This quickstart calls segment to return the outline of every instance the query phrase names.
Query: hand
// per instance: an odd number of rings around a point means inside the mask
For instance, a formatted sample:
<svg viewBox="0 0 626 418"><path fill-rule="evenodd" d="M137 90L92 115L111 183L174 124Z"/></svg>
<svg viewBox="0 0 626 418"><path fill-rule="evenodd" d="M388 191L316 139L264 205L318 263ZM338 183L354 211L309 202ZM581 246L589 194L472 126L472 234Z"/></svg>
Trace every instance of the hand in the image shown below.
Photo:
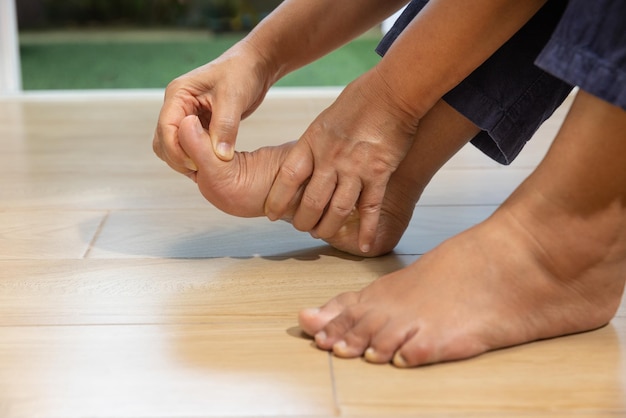
<svg viewBox="0 0 626 418"><path fill-rule="evenodd" d="M197 115L205 129L207 129L214 149L219 158L225 161L232 160L234 153L234 147L240 121L254 111L260 104L270 86L270 72L263 58L254 47L243 41L237 44L217 59L174 80L166 88L164 102L159 117L153 143L153 151L172 168L181 173L189 175L198 169L196 165L179 145L178 130L181 122L186 116Z"/></svg>
<svg viewBox="0 0 626 418"><path fill-rule="evenodd" d="M301 186L305 189L293 218L293 224L297 229L310 232L314 237L329 238L339 230L356 206L360 214L359 247L366 254L374 242L381 208L388 180L407 153L417 128L418 119L409 112L404 111L402 104L397 103L375 69L363 75L348 86L333 104L316 118L296 144L282 164L266 200L265 213L272 221L281 218L298 193Z"/></svg>

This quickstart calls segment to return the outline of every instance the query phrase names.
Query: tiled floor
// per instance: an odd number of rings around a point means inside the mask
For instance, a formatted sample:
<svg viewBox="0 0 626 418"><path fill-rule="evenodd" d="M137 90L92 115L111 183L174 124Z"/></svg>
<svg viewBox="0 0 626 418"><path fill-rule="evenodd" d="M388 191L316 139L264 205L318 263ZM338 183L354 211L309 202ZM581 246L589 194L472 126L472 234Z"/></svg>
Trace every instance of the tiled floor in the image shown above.
<svg viewBox="0 0 626 418"><path fill-rule="evenodd" d="M404 266L441 241L487 217L541 159L565 112L561 110L546 124L511 168L499 167L468 146L439 173L425 193L408 230L393 254L376 259L362 259L343 254L285 224L259 219L238 219L221 213L202 199L192 182L170 170L151 153L151 138L160 105L159 96L121 97L83 96L0 100L0 379L0 417L239 417L426 416L611 417L626 416L626 310L624 305L611 324L597 331L500 350L469 360L408 370L338 359L312 347L311 341L300 334L295 317L300 308L319 305L339 292L358 289L381 275ZM247 150L296 138L336 93L328 91L305 95L273 93L241 129L239 147Z"/></svg>

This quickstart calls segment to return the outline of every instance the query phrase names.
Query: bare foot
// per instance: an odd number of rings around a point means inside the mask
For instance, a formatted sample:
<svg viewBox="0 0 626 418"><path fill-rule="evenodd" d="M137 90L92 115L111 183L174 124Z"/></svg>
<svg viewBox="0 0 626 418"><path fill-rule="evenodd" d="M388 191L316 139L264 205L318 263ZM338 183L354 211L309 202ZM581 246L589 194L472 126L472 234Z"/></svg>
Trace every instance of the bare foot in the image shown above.
<svg viewBox="0 0 626 418"><path fill-rule="evenodd" d="M211 150L207 134L201 130L198 119L189 115L181 124L179 133L182 146L200 168L194 179L204 197L220 210L232 215L242 217L257 217L264 216L264 203L275 176L282 162L295 142L291 142L278 146L261 148L253 152L236 152L233 160L229 162L221 161ZM400 239L410 220L416 202L421 192L419 187L401 187L404 183L399 179L390 185L382 210L376 245L367 255L374 256L391 251ZM355 210L344 226L333 237L321 237L332 246L343 251L359 255L364 255L359 251L357 237L359 222L358 214Z"/></svg>
<svg viewBox="0 0 626 418"><path fill-rule="evenodd" d="M264 216L264 201L280 165L293 143L288 143L275 147L264 147L252 152L236 152L233 159L227 162L221 160L212 152L211 143L207 133L203 130L199 120L196 116L187 116L181 123L179 129L179 137L182 147L200 169L191 175L198 185L200 191L207 200L219 209L229 214L240 217L257 217Z"/></svg>
<svg viewBox="0 0 626 418"><path fill-rule="evenodd" d="M300 325L307 334L315 336L316 343L321 349L331 350L339 357L355 357L363 355L370 362L385 363L391 360L398 368L468 358L494 349L597 328L607 323L615 313L619 304L624 282L620 277L626 267L624 260L605 265L599 265L590 260L589 267L566 279L560 273L569 267L552 265L552 253L561 251L561 243L556 240L550 249L543 247L538 238L521 227L518 220L502 211L485 222L449 240L406 268L380 278L359 292L342 294L333 299L320 309L305 310L300 313Z"/></svg>
<svg viewBox="0 0 626 418"><path fill-rule="evenodd" d="M447 241L406 268L380 278L359 292L341 294L320 308L301 311L299 321L304 331L314 337L318 346L341 357L365 356L367 360L376 363L393 362L396 366L405 367L472 357L490 350L597 328L609 322L619 306L626 278L626 198L626 143L622 140L626 127L626 112L581 92L546 159L507 201L486 221Z"/></svg>
<svg viewBox="0 0 626 418"><path fill-rule="evenodd" d="M337 249L360 256L377 256L391 251L397 244L408 225L416 203L424 188L438 169L479 131L476 127L443 102L439 102L421 122L413 145L406 158L390 179L383 204L375 244L366 255L358 249L359 216L355 210L347 222L335 235L319 237ZM252 152L236 152L233 161L225 162L216 157L212 150L208 136L195 116L188 116L181 123L179 131L181 145L200 169L192 175L204 197L219 209L231 215L243 217L263 217L265 199L280 165L293 145L293 142L273 147L264 147Z"/></svg>

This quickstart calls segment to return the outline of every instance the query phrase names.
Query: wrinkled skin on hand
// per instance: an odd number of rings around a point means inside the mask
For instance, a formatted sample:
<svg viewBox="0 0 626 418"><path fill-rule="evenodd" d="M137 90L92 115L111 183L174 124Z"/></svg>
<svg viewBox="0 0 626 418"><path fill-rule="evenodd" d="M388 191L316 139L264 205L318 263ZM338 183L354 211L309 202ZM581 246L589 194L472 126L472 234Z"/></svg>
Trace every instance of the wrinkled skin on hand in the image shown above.
<svg viewBox="0 0 626 418"><path fill-rule="evenodd" d="M268 68L261 54L252 46L242 41L213 61L173 80L166 88L164 103L160 113L153 141L153 151L172 168L185 175L197 170L196 165L181 148L178 137L178 130L181 122L186 116L195 115L199 117L203 127L207 129L217 156L226 161L233 158L234 148L240 121L254 111L263 100L271 84Z"/></svg>
<svg viewBox="0 0 626 418"><path fill-rule="evenodd" d="M419 121L392 94L375 69L366 73L347 86L335 102L317 117L291 151L282 165L267 198L265 207L266 215L273 220L281 218L302 186L306 186L292 223L297 229L310 232L314 237L327 238L336 234L356 206L361 220L359 235L359 248L366 254L375 239L380 212L388 180L408 152Z"/></svg>

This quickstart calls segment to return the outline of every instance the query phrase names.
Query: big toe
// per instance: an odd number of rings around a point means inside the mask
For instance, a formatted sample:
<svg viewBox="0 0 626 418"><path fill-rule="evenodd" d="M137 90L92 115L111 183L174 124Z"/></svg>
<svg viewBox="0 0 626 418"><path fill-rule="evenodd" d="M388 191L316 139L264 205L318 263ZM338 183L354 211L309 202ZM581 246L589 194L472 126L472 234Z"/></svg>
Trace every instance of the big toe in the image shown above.
<svg viewBox="0 0 626 418"><path fill-rule="evenodd" d="M214 154L208 133L204 130L198 117L194 115L184 117L179 126L178 135L179 142L186 154L190 156L195 164L201 166L212 162L216 158Z"/></svg>
<svg viewBox="0 0 626 418"><path fill-rule="evenodd" d="M342 294L331 300L323 306L319 308L310 308L301 310L298 317L299 324L303 331L308 335L313 336L323 329L325 326L335 318L349 306L350 306L357 300L357 295L352 292Z"/></svg>

